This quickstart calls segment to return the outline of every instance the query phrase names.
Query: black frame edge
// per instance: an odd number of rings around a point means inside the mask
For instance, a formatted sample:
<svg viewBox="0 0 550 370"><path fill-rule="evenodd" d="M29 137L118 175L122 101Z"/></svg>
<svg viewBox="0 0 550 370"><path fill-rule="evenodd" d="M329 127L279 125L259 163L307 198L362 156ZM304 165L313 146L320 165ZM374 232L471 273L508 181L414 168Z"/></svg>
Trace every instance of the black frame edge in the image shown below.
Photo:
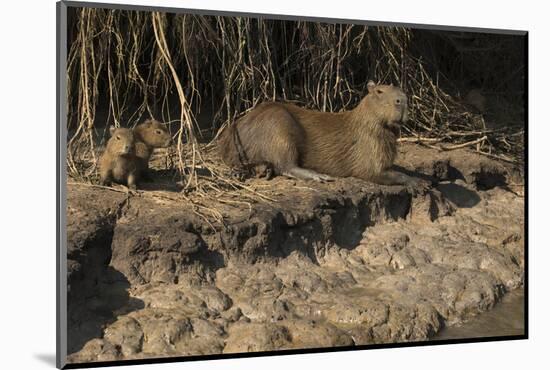
<svg viewBox="0 0 550 370"><path fill-rule="evenodd" d="M523 136L524 164L523 162L524 171L523 175L524 187L524 205L523 242L524 277L523 292L523 311L524 329L525 338L529 339L529 32L526 32L525 39L525 81L524 93L525 107L525 115L524 119L525 129Z"/></svg>
<svg viewBox="0 0 550 370"><path fill-rule="evenodd" d="M519 340L523 340L527 339L526 335L518 335L514 336L505 336L442 340L419 342L389 343L354 346L330 347L321 348L299 349L253 352L201 355L170 357L113 361L78 363L71 363L66 365L63 369L95 368L99 367L116 366L126 366L150 364L159 364L164 363L205 361L229 359L295 355L302 354L330 353L335 352L344 352L364 350L391 349L414 347L434 346L456 344L475 344L489 342Z"/></svg>

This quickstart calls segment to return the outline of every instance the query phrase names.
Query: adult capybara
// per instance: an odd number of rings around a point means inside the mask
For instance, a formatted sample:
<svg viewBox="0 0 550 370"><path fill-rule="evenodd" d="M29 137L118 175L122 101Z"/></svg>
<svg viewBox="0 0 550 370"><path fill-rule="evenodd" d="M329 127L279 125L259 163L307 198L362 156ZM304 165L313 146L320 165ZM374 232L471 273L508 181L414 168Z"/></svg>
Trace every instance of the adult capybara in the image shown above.
<svg viewBox="0 0 550 370"><path fill-rule="evenodd" d="M415 184L417 180L391 169L397 153L397 139L399 135L401 123L407 121L407 96L400 88L390 85L378 85L369 80L368 93L353 110L337 113L320 112L303 108L290 104L273 102L260 104L222 132L218 141L218 148L223 161L230 166L237 169L268 165L278 175L321 181L330 180L334 177L355 177L382 184Z"/></svg>
<svg viewBox="0 0 550 370"><path fill-rule="evenodd" d="M170 146L172 142L171 136L166 126L160 122L153 119L149 119L138 125L134 128L134 132L136 139L136 155L138 158L138 169L141 178L150 179L149 170L149 161L155 147L156 148L165 148Z"/></svg>
<svg viewBox="0 0 550 370"><path fill-rule="evenodd" d="M125 128L116 128L111 125L110 130L111 136L107 143L106 148L99 161L99 168L101 184L105 185L109 185L113 182L127 185L130 189L136 189L139 175L137 170L138 162L136 155L136 140L132 130Z"/></svg>

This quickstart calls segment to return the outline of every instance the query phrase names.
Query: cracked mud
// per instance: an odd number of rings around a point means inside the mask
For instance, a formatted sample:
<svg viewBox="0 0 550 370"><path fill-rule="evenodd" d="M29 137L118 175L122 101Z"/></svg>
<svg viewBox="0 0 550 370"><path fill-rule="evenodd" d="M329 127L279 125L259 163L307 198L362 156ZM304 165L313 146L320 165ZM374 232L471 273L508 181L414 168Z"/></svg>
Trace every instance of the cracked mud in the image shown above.
<svg viewBox="0 0 550 370"><path fill-rule="evenodd" d="M252 204L251 208L220 203L217 208L225 217L226 226L214 231L185 204L147 195L147 190L131 197L115 191L78 185L68 185L69 362L85 362L158 357L341 346L429 340L444 328L459 325L492 308L509 292L524 286L524 201L521 187L516 187L521 176L513 169L464 150L440 153L412 145L404 146L398 165L403 169L437 179L439 184L426 192L415 194L404 188L378 186L354 179L341 179L332 183L318 184L281 178L266 181L254 179L249 182L269 187L276 202Z"/></svg>

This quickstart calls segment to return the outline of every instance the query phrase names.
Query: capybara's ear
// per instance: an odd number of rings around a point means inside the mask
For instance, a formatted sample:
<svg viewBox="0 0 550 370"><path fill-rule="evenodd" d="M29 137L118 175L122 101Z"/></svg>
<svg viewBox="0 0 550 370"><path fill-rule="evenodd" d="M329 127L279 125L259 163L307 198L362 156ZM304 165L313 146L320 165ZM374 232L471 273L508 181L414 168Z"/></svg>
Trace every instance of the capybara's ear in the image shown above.
<svg viewBox="0 0 550 370"><path fill-rule="evenodd" d="M110 132L111 137L114 133L116 129L115 126L111 125L109 130Z"/></svg>
<svg viewBox="0 0 550 370"><path fill-rule="evenodd" d="M376 86L376 84L371 80L369 80L367 84L367 88L369 92L369 93L373 92L373 91Z"/></svg>
<svg viewBox="0 0 550 370"><path fill-rule="evenodd" d="M153 122L153 118L151 118L147 119L144 123L148 126L151 126Z"/></svg>

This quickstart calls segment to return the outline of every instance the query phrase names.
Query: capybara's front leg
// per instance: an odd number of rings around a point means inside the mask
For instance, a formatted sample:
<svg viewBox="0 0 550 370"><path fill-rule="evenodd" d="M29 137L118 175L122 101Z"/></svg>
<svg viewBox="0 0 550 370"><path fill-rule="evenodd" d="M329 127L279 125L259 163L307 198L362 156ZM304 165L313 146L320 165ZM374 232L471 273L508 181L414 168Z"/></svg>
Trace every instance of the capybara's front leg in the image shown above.
<svg viewBox="0 0 550 370"><path fill-rule="evenodd" d="M419 178L413 177L407 175L394 170L386 170L373 179L373 182L384 185L403 185L414 188L425 188L430 187L431 183L425 180Z"/></svg>
<svg viewBox="0 0 550 370"><path fill-rule="evenodd" d="M110 186L112 183L112 174L111 170L103 169L100 172L100 184L106 186Z"/></svg>
<svg viewBox="0 0 550 370"><path fill-rule="evenodd" d="M301 179L318 181L319 182L332 181L335 179L328 175L319 173L315 171L299 167L293 167L283 172L283 175L288 177Z"/></svg>
<svg viewBox="0 0 550 370"><path fill-rule="evenodd" d="M133 190L137 190L137 181L135 172L133 172L128 175L127 184L129 189Z"/></svg>

